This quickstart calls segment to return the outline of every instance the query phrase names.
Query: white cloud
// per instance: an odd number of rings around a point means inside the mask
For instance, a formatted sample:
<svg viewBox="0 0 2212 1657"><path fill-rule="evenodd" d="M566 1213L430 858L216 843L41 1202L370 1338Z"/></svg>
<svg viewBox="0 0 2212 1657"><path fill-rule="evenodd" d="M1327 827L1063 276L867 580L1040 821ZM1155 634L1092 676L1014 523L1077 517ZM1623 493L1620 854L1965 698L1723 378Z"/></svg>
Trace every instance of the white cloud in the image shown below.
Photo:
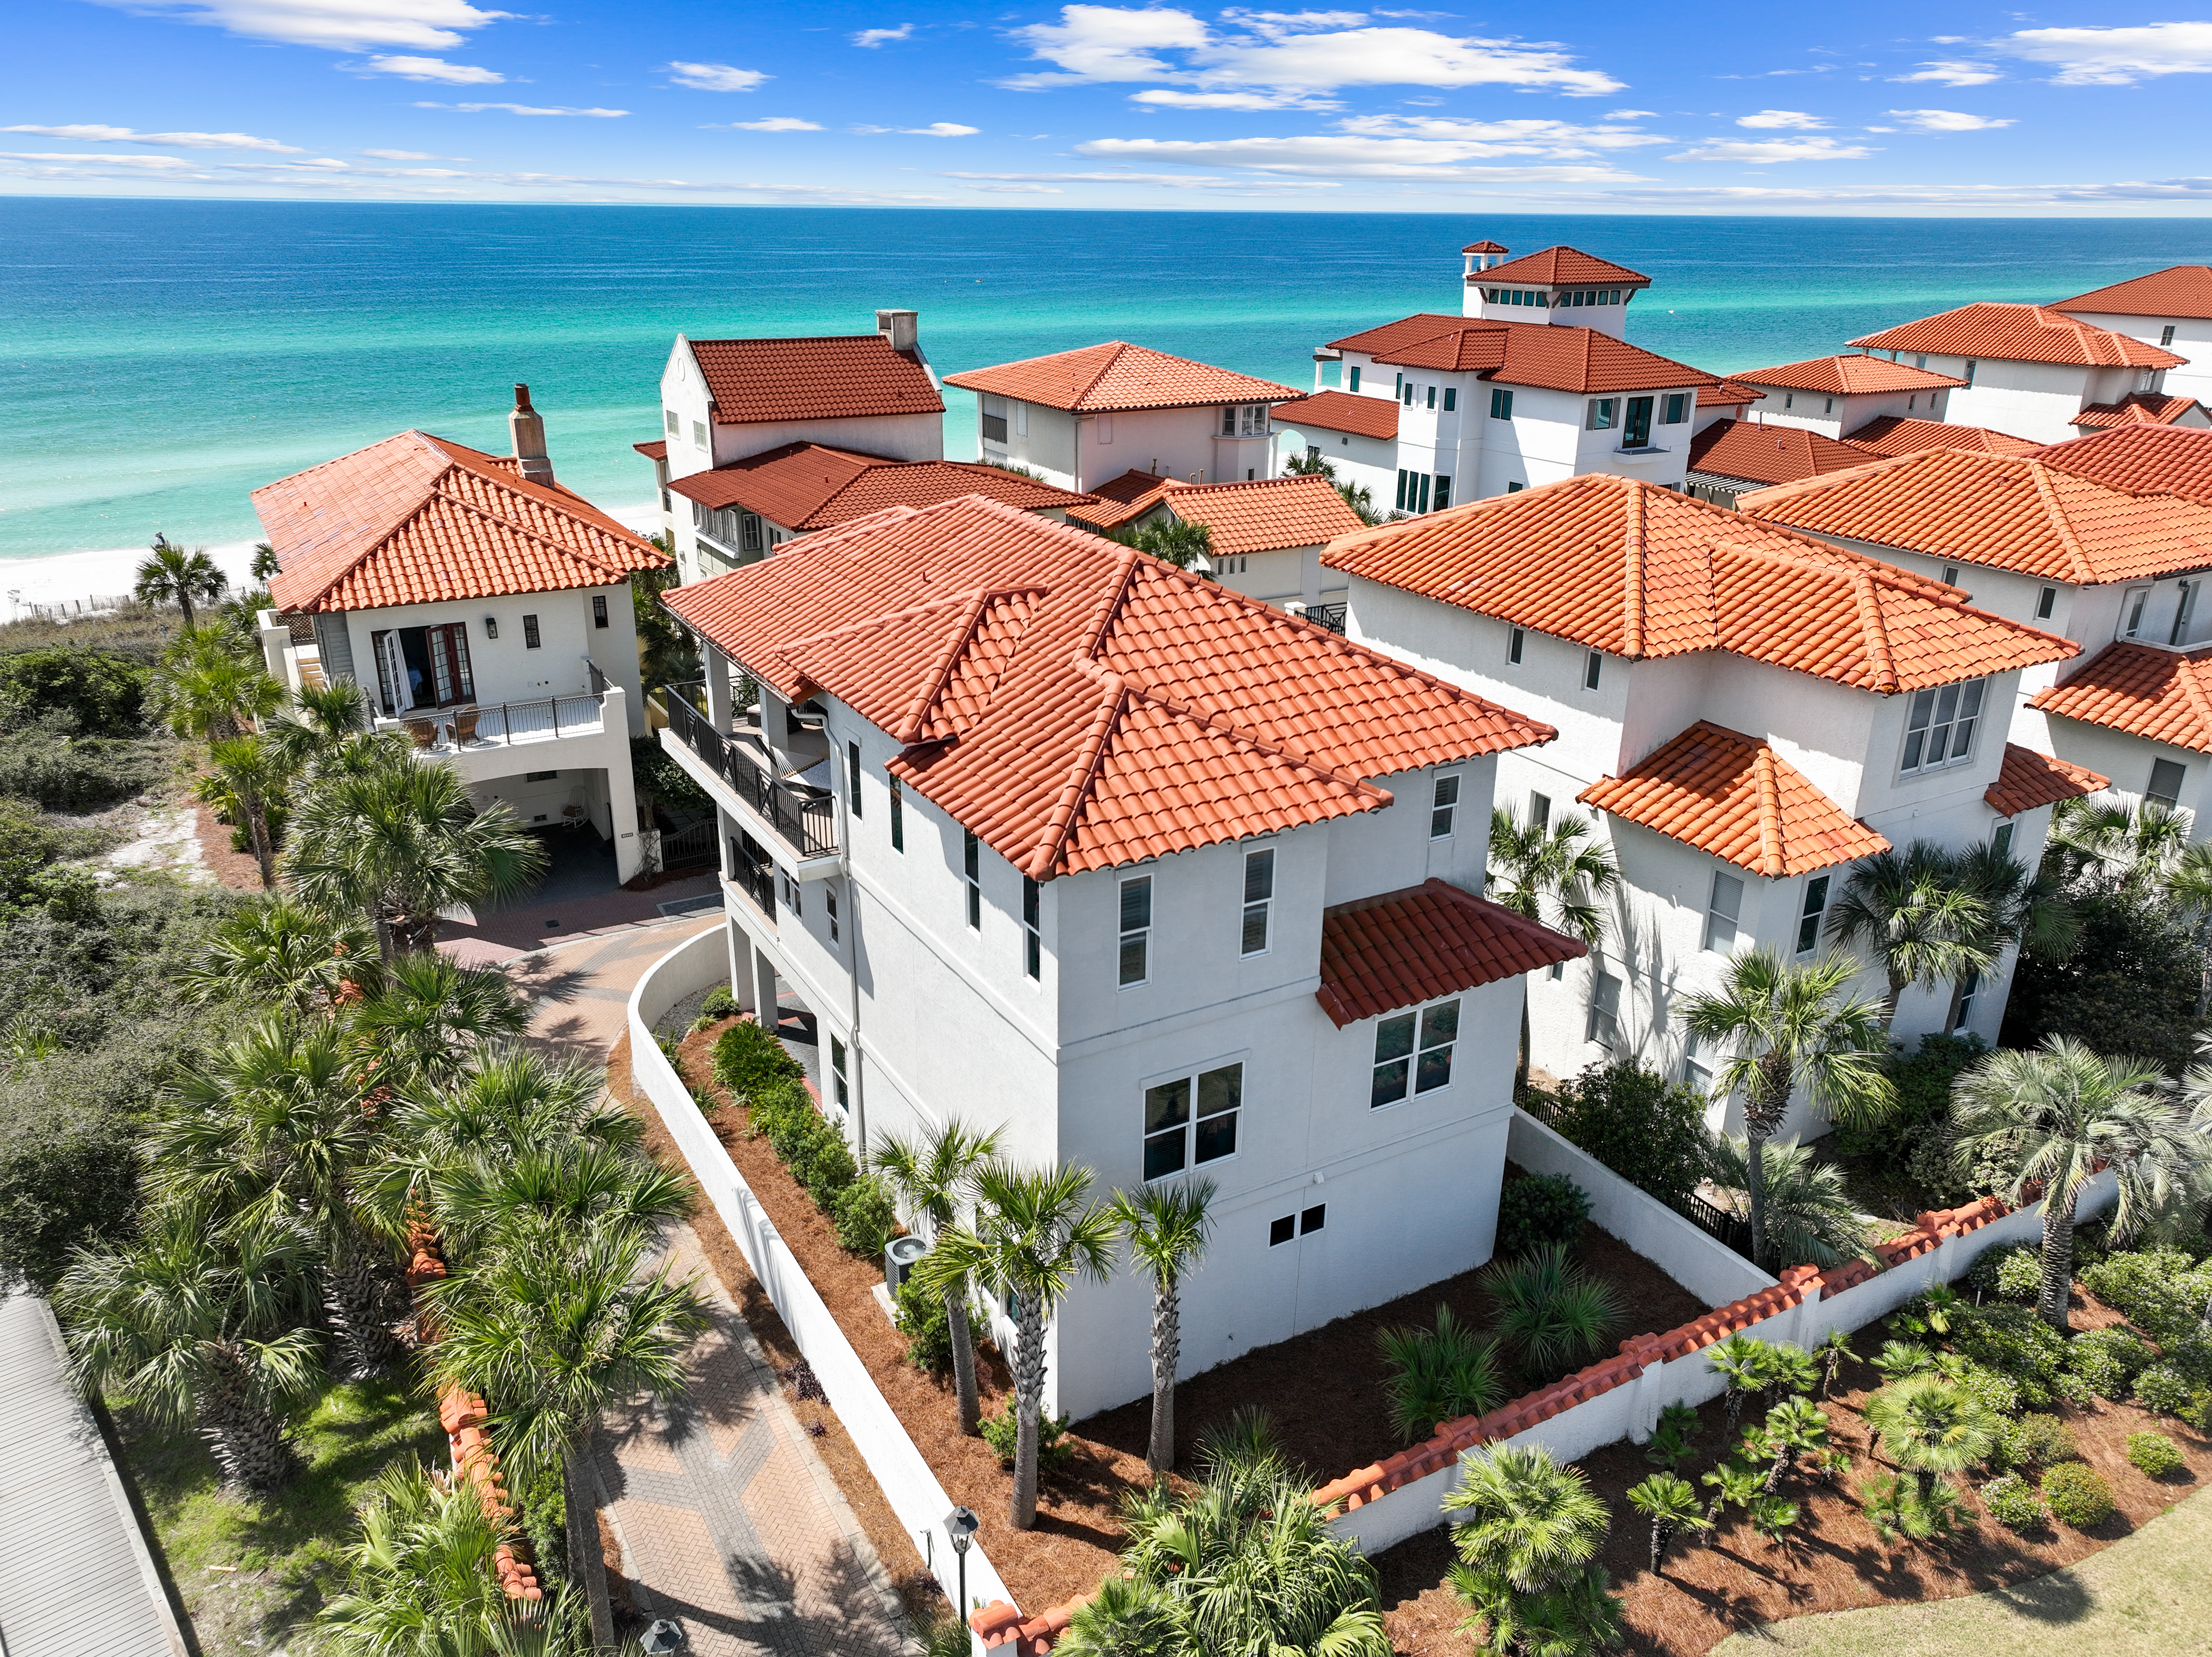
<svg viewBox="0 0 2212 1657"><path fill-rule="evenodd" d="M1622 120L1643 118L1657 118L1659 112L1627 109L1607 112L1605 118L1611 120Z"/></svg>
<svg viewBox="0 0 2212 1657"><path fill-rule="evenodd" d="M480 9L464 0L94 0L98 3L135 13L176 15L184 21L222 27L236 35L341 51L362 51L382 46L446 50L465 44L465 33L515 14Z"/></svg>
<svg viewBox="0 0 2212 1657"><path fill-rule="evenodd" d="M1455 164L1487 156L1550 154L1549 147L1356 136L1312 136L1294 137L1261 137L1195 142L1115 139L1089 141L1074 146L1078 154L1206 167L1228 167L1296 175L1371 179L1525 179L1566 183L1604 182L1634 179L1606 165L1467 167Z"/></svg>
<svg viewBox="0 0 2212 1657"><path fill-rule="evenodd" d="M2059 67L2053 82L2062 85L2122 85L2144 78L2178 73L2212 73L2212 21L2186 21L2106 28L2065 27L2022 30L1991 44L2006 55Z"/></svg>
<svg viewBox="0 0 2212 1657"><path fill-rule="evenodd" d="M1285 197L1338 189L1341 186L1331 181L1281 178L1241 179L1183 173L1155 173L1119 171L1015 173L947 172L938 176L966 180L1005 180L999 187L1012 189L1020 183L1044 186L1068 183L1156 186L1194 192Z"/></svg>
<svg viewBox="0 0 2212 1657"><path fill-rule="evenodd" d="M303 153L300 148L246 134L185 132L140 133L130 128L94 124L66 125L15 125L0 127L0 130L78 141L125 143L173 148L259 151L288 154Z"/></svg>
<svg viewBox="0 0 2212 1657"><path fill-rule="evenodd" d="M1324 92L1351 86L1409 85L1444 88L1496 85L1549 89L1571 95L1599 95L1620 90L1622 83L1600 71L1574 67L1572 56L1553 45L1478 36L1457 38L1420 28L1368 26L1367 15L1352 12L1224 12L1224 32L1217 32L1188 11L1163 6L1136 9L1091 4L1064 5L1060 22L1028 25L1011 33L1056 69L1011 77L1000 85L1029 90L1085 82L1149 81L1176 82L1206 91L1266 88L1291 92Z"/></svg>
<svg viewBox="0 0 2212 1657"><path fill-rule="evenodd" d="M508 102L477 102L451 104L417 100L415 107L453 110L462 112L505 112L520 116L610 118L624 117L630 112L625 110L596 107L534 106Z"/></svg>
<svg viewBox="0 0 2212 1657"><path fill-rule="evenodd" d="M428 152L417 152L389 149L369 149L358 152L365 156L392 161L423 161L439 159Z"/></svg>
<svg viewBox="0 0 2212 1657"><path fill-rule="evenodd" d="M2003 128L2016 124L2014 118L1993 118L1969 113L1936 109L1890 110L1887 113L1905 121L1913 130L1927 132L1966 132Z"/></svg>
<svg viewBox="0 0 2212 1657"><path fill-rule="evenodd" d="M1288 92L1196 92L1164 88L1151 88L1130 94L1131 102L1150 107L1246 111L1287 109L1334 110L1344 107L1339 100Z"/></svg>
<svg viewBox="0 0 2212 1657"><path fill-rule="evenodd" d="M380 55L370 58L364 64L342 66L359 74L387 75L416 81L459 85L499 84L507 79L502 74L480 66L457 64L429 57Z"/></svg>
<svg viewBox="0 0 2212 1657"><path fill-rule="evenodd" d="M1055 186L1039 183L1014 181L980 183L974 186L979 190L996 193L1035 194L1065 194L1063 191Z"/></svg>
<svg viewBox="0 0 2212 1657"><path fill-rule="evenodd" d="M706 130L738 130L774 132L783 131L816 131L823 130L821 124L794 117L771 117L758 120L720 124Z"/></svg>
<svg viewBox="0 0 2212 1657"><path fill-rule="evenodd" d="M1967 61L1942 60L1923 63L1917 72L1890 77L1893 82L1899 83L1934 83L1954 87L1966 87L1991 83L2002 78L1999 72L1988 65Z"/></svg>
<svg viewBox="0 0 2212 1657"><path fill-rule="evenodd" d="M102 169L128 170L139 173L189 172L205 164L175 156L123 155L111 155L45 152L0 152L0 161L51 163L89 162Z"/></svg>
<svg viewBox="0 0 2212 1657"><path fill-rule="evenodd" d="M854 33L850 38L852 44L861 48L874 49L888 42L903 41L911 39L915 25L909 21L893 27L882 27L865 29Z"/></svg>
<svg viewBox="0 0 2212 1657"><path fill-rule="evenodd" d="M1788 129L1808 130L1825 128L1829 124L1826 120L1807 112L1770 109L1737 118L1735 125L1750 129Z"/></svg>
<svg viewBox="0 0 2212 1657"><path fill-rule="evenodd" d="M1875 153L1872 149L1829 137L1808 137L1766 140L1715 140L1666 158L1673 161L1729 161L1759 165L1802 161L1848 161L1863 159Z"/></svg>
<svg viewBox="0 0 2212 1657"><path fill-rule="evenodd" d="M1583 125L1553 119L1535 118L1480 121L1443 117L1385 116L1353 117L1336 124L1341 130L1365 137L1423 139L1451 143L1466 152L1460 157L1535 154L1553 158L1578 158L1596 151L1638 148L1674 140L1624 125Z"/></svg>
<svg viewBox="0 0 2212 1657"><path fill-rule="evenodd" d="M720 64L673 61L664 67L675 84L694 89L719 92L750 92L771 76L764 72Z"/></svg>
<svg viewBox="0 0 2212 1657"><path fill-rule="evenodd" d="M925 136L939 137L952 137L975 135L981 130L977 127L939 120L926 127L909 129L898 129L901 132L912 136Z"/></svg>

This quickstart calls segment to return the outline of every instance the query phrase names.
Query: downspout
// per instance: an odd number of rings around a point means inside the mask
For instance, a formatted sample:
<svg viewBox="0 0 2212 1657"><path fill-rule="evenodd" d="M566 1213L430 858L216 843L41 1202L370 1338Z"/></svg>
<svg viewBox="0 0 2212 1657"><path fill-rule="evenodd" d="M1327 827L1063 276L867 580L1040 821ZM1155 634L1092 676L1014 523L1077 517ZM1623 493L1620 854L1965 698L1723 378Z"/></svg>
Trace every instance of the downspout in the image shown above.
<svg viewBox="0 0 2212 1657"><path fill-rule="evenodd" d="M838 831L849 913L848 1026L850 1038L848 1083L852 1092L855 1158L865 1165L867 1144L863 1052L858 974L860 949L860 883L850 874L852 851L850 835L849 790L854 780L846 769L847 789L837 790ZM833 770L842 768L841 758L833 744L830 759Z"/></svg>

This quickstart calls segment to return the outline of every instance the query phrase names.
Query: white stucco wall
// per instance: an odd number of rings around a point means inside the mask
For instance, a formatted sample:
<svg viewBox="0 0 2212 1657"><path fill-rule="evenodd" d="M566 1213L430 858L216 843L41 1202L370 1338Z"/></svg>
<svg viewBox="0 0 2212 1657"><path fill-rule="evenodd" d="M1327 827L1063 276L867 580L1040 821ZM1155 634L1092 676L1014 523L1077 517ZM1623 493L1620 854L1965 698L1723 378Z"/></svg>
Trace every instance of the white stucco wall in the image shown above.
<svg viewBox="0 0 2212 1657"><path fill-rule="evenodd" d="M2081 320L2153 346L2158 346L2189 359L2186 366L2164 370L2163 390L2172 395L2189 396L2212 407L2212 318L2152 317L2075 310L2067 313ZM2164 340L2165 329L2173 329L2172 340Z"/></svg>
<svg viewBox="0 0 2212 1657"><path fill-rule="evenodd" d="M1221 437L1222 411L1218 405L1081 414L981 393L977 398L977 444L981 458L1032 470L1058 487L1087 491L1133 470L1195 483L1238 482L1270 476L1272 440L1264 420L1260 435L1237 438ZM981 422L988 416L1005 418L1008 433L1003 444L984 437Z"/></svg>

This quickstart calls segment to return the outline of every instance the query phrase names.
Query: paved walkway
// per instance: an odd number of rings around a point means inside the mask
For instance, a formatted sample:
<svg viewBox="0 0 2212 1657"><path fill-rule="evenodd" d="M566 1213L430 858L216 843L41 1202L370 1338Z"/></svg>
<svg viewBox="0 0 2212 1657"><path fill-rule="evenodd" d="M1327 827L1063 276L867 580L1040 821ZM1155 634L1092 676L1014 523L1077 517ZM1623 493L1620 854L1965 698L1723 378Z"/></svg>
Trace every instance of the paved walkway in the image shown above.
<svg viewBox="0 0 2212 1657"><path fill-rule="evenodd" d="M475 961L467 949L443 943L440 946L470 964L501 964L538 1008L532 1038L562 1053L603 1063L626 1030L627 1003L640 978L654 962L689 938L721 924L721 912L717 908L694 914L634 922L547 945L527 954L514 952L499 963Z"/></svg>

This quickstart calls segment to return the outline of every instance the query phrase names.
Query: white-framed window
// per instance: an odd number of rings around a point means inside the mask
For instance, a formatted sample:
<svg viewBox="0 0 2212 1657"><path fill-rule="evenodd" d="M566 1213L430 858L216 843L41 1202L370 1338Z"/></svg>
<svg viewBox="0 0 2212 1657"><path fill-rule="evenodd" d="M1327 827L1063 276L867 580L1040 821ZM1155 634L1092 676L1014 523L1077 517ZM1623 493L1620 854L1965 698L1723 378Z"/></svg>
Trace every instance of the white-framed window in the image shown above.
<svg viewBox="0 0 2212 1657"><path fill-rule="evenodd" d="M1248 853L1244 860L1240 954L1248 957L1266 953L1270 948L1272 907L1273 894L1275 853L1272 847Z"/></svg>
<svg viewBox="0 0 2212 1657"><path fill-rule="evenodd" d="M1006 398L985 393L979 398L980 437L986 443L1006 444L1008 435Z"/></svg>
<svg viewBox="0 0 2212 1657"><path fill-rule="evenodd" d="M2165 759L2154 760L2145 796L2147 801L2164 805L2170 810L2178 808L2186 771L2185 764Z"/></svg>
<svg viewBox="0 0 2212 1657"><path fill-rule="evenodd" d="M840 940L840 914L836 892L834 886L824 886L825 911L830 941L834 944Z"/></svg>
<svg viewBox="0 0 2212 1657"><path fill-rule="evenodd" d="M1033 980L1041 980L1042 947L1041 924L1041 894L1038 882L1024 875L1022 890L1024 944L1024 965L1025 975Z"/></svg>
<svg viewBox="0 0 2212 1657"><path fill-rule="evenodd" d="M1127 987L1146 983L1149 976L1149 935L1152 921L1152 880L1149 875L1123 879L1119 886L1119 932L1117 976L1118 986Z"/></svg>
<svg viewBox="0 0 2212 1657"><path fill-rule="evenodd" d="M963 871L965 890L966 921L970 930L980 931L982 908L980 877L980 847L977 835L972 830L963 833Z"/></svg>
<svg viewBox="0 0 2212 1657"><path fill-rule="evenodd" d="M677 410L665 409L665 418L666 434L672 437L680 437L682 422Z"/></svg>
<svg viewBox="0 0 2212 1657"><path fill-rule="evenodd" d="M1518 665L1522 662L1525 642L1525 630L1518 626L1509 628L1507 659L1510 665Z"/></svg>
<svg viewBox="0 0 2212 1657"><path fill-rule="evenodd" d="M1587 654L1584 678L1585 689L1595 690L1600 685L1603 657L1601 652L1593 649Z"/></svg>
<svg viewBox="0 0 2212 1657"><path fill-rule="evenodd" d="M1824 398L1824 414L1832 413L1834 400L1832 397Z"/></svg>
<svg viewBox="0 0 2212 1657"><path fill-rule="evenodd" d="M1796 944L1796 954L1802 956L1812 953L1818 948L1820 925L1830 900L1832 877L1825 872L1807 877L1801 904L1800 921Z"/></svg>
<svg viewBox="0 0 2212 1657"><path fill-rule="evenodd" d="M1460 798L1462 778L1460 774L1442 774L1433 780L1430 837L1433 840L1451 837L1455 828L1456 809Z"/></svg>
<svg viewBox="0 0 2212 1657"><path fill-rule="evenodd" d="M2009 821L1998 825L1992 836L1992 848L1996 858L2008 859L2013 840L2014 825Z"/></svg>
<svg viewBox="0 0 2212 1657"><path fill-rule="evenodd" d="M1619 1017L1622 984L1619 978L1601 969L1594 972L1586 1040L1610 1049L1617 1047L1620 1038Z"/></svg>
<svg viewBox="0 0 2212 1657"><path fill-rule="evenodd" d="M2175 618L2171 629L2168 641L2169 645L2179 645L2183 642L2192 618L2194 606L2202 582L2185 580L2179 584L2179 599Z"/></svg>
<svg viewBox="0 0 2212 1657"><path fill-rule="evenodd" d="M1492 391L1489 416L1492 419L1510 422L1513 416L1513 391L1509 388L1494 388Z"/></svg>
<svg viewBox="0 0 2212 1657"><path fill-rule="evenodd" d="M1942 566L1942 583L1948 586L1956 586L1958 583L1959 567L1954 564Z"/></svg>
<svg viewBox="0 0 2212 1657"><path fill-rule="evenodd" d="M2145 586L2130 589L2124 598L2120 636L2129 638L2136 637L2140 630L2151 588Z"/></svg>
<svg viewBox="0 0 2212 1657"><path fill-rule="evenodd" d="M1143 1178L1149 1182L1235 1155L1242 1091L1242 1063L1236 1062L1156 1083L1144 1089Z"/></svg>
<svg viewBox="0 0 2212 1657"><path fill-rule="evenodd" d="M1019 400L1009 399L1012 404L1014 435L1024 436L1028 435L1027 403Z"/></svg>
<svg viewBox="0 0 2212 1657"><path fill-rule="evenodd" d="M894 776L889 780L890 817L890 837L893 851L902 853L904 848L903 822L903 791L901 780Z"/></svg>
<svg viewBox="0 0 2212 1657"><path fill-rule="evenodd" d="M1982 679L1916 692L1910 706L1900 774L1917 774L1971 759L1986 684Z"/></svg>
<svg viewBox="0 0 2212 1657"><path fill-rule="evenodd" d="M2150 368L2144 368L2140 373L2137 390L2141 392L2148 393L2153 391L2156 377L2156 371Z"/></svg>
<svg viewBox="0 0 2212 1657"><path fill-rule="evenodd" d="M1267 434L1268 405L1262 404L1241 405L1225 405L1222 410L1221 436L1264 436Z"/></svg>
<svg viewBox="0 0 2212 1657"><path fill-rule="evenodd" d="M2045 586L2040 589L2035 614L2038 620L2047 620L2053 616L2057 591L2055 586Z"/></svg>
<svg viewBox="0 0 2212 1657"><path fill-rule="evenodd" d="M1443 411L1447 412L1456 412L1456 388L1446 387L1443 393Z"/></svg>
<svg viewBox="0 0 2212 1657"><path fill-rule="evenodd" d="M1684 1083L1694 1091L1703 1095L1711 1092L1712 1072L1700 1038L1692 1033L1686 1040L1684 1050Z"/></svg>
<svg viewBox="0 0 2212 1657"><path fill-rule="evenodd" d="M803 886L787 874L780 874L780 880L784 906L794 915L803 914Z"/></svg>
<svg viewBox="0 0 2212 1657"><path fill-rule="evenodd" d="M1733 947L1738 935L1743 883L1741 878L1717 870L1712 876L1702 945L1706 950L1724 953Z"/></svg>
<svg viewBox="0 0 2212 1657"><path fill-rule="evenodd" d="M1549 796L1532 791L1529 796L1528 819L1531 826L1541 829L1547 828L1552 802Z"/></svg>
<svg viewBox="0 0 2212 1657"><path fill-rule="evenodd" d="M703 422L693 421L693 434L695 446L706 451L709 446L707 427Z"/></svg>
<svg viewBox="0 0 2212 1657"><path fill-rule="evenodd" d="M851 816L857 819L864 815L862 806L860 747L857 740L847 743L847 780L848 809Z"/></svg>
<svg viewBox="0 0 2212 1657"><path fill-rule="evenodd" d="M1962 1035L1970 1029L1975 1005L1982 980L1979 970L1970 968L1964 978L1959 981L1954 992L1954 1003L1950 1021L1950 1031L1954 1035Z"/></svg>
<svg viewBox="0 0 2212 1657"><path fill-rule="evenodd" d="M1377 1022L1370 1089L1370 1108L1382 1108L1418 1095L1437 1091L1449 1084L1461 1005L1456 997L1423 1008L1386 1017Z"/></svg>
<svg viewBox="0 0 2212 1657"><path fill-rule="evenodd" d="M844 1043L833 1035L830 1043L834 1100L841 1112L850 1114L850 1096L848 1071L848 1051Z"/></svg>
<svg viewBox="0 0 2212 1657"><path fill-rule="evenodd" d="M1668 394L1665 398L1662 421L1663 424L1682 423L1689 418L1692 404L1692 398L1689 393L1676 392Z"/></svg>
<svg viewBox="0 0 2212 1657"><path fill-rule="evenodd" d="M1612 428L1615 422L1619 402L1617 398L1590 398L1587 404L1586 428L1592 430L1607 430Z"/></svg>
<svg viewBox="0 0 2212 1657"><path fill-rule="evenodd" d="M2161 347L2168 347L2172 343L2176 332L2176 325L2168 324L2162 326L2159 343Z"/></svg>

